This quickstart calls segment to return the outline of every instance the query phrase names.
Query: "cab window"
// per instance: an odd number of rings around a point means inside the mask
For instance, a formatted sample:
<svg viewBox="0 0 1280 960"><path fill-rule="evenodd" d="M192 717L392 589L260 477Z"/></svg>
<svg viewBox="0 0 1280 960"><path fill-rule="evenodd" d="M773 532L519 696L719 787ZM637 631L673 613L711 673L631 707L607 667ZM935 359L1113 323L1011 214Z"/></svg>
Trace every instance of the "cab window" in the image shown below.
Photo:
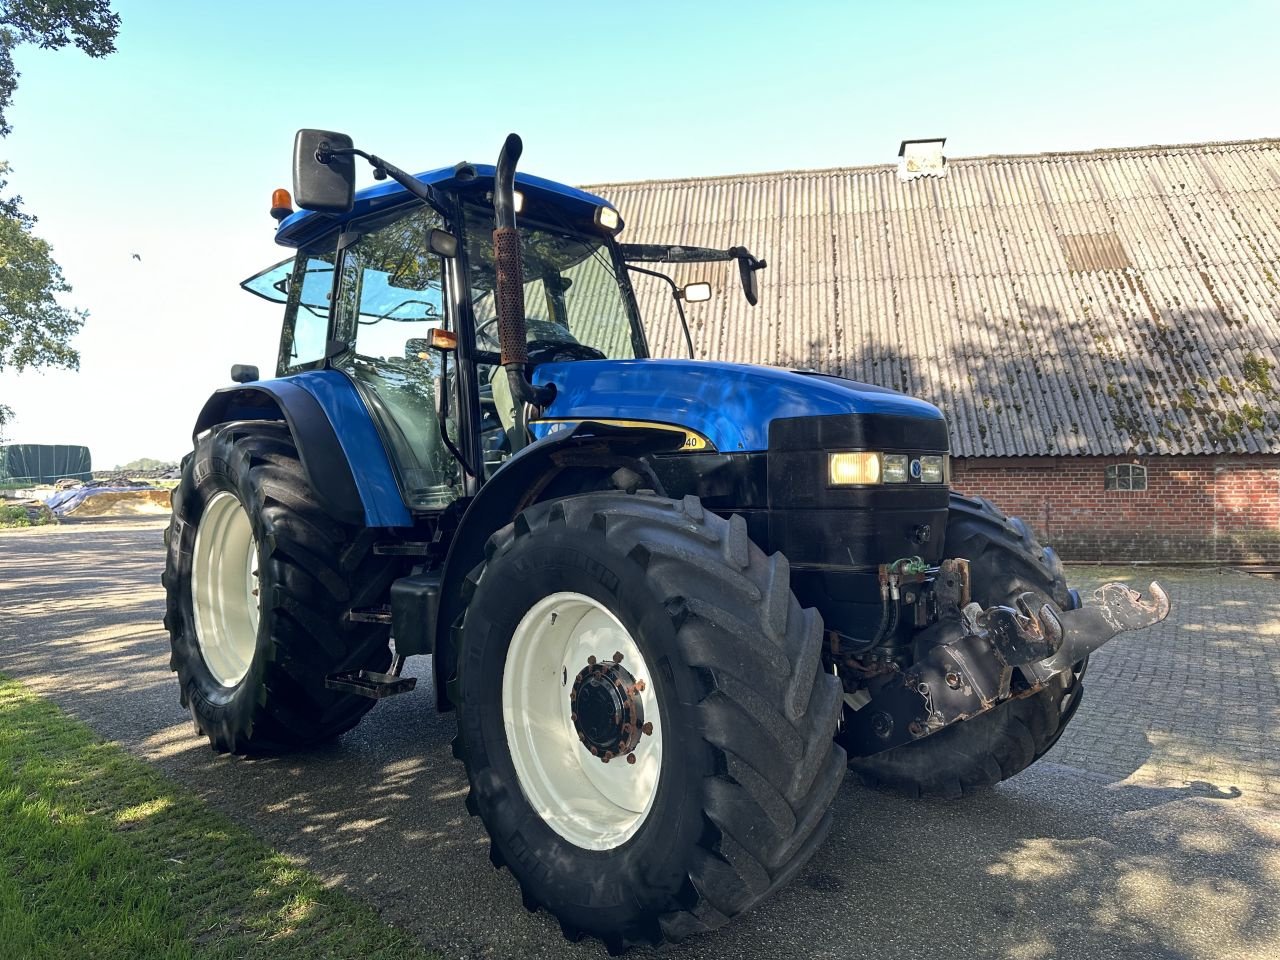
<svg viewBox="0 0 1280 960"><path fill-rule="evenodd" d="M436 399L444 374L441 354L427 346L432 328L448 329L449 322L444 313L443 261L426 247L431 229L445 227L441 215L424 205L390 220L355 225L361 236L342 251L334 334L348 346L333 365L347 372L358 385L375 414L398 469L404 494L411 506L427 509L445 506L458 495L460 468L442 440Z"/></svg>

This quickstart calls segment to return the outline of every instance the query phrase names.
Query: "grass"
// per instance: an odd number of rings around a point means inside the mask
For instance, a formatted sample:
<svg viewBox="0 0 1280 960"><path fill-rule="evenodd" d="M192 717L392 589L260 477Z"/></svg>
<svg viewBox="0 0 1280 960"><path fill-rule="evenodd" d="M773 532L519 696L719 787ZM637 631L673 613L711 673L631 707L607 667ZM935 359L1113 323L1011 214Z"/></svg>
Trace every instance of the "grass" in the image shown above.
<svg viewBox="0 0 1280 960"><path fill-rule="evenodd" d="M23 527L43 525L52 522L52 514L43 509L33 518L25 506L15 505L0 505L0 528L11 527Z"/></svg>
<svg viewBox="0 0 1280 960"><path fill-rule="evenodd" d="M358 957L362 960L431 958L407 935L383 923L372 909L322 883L138 759L97 738L90 729L12 681L0 675L0 946L3 957L36 960L59 958L273 958Z"/></svg>

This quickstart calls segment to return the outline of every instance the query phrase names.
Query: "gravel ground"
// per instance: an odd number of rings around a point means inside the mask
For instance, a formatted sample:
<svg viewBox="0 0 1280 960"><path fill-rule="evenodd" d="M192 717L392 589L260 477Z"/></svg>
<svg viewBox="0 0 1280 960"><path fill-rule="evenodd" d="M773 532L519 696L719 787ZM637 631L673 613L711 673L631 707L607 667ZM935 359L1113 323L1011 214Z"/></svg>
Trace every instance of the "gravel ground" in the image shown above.
<svg viewBox="0 0 1280 960"><path fill-rule="evenodd" d="M1131 580L1160 579L1173 599L1175 613L1166 624L1109 644L1092 660L1085 702L1067 734L1045 761L986 795L956 803L902 802L847 782L838 797L832 838L790 887L723 931L660 951L668 957L815 957L1134 958L1275 958L1280 949L1280 582L1231 572L1101 570L1073 569L1073 582L1084 588L1114 573ZM416 664L421 692L383 702L358 728L330 747L283 759L249 760L213 756L179 707L163 630L161 523L119 521L0 533L0 671L17 678L189 787L315 872L378 906L384 918L450 957L604 957L599 943L567 944L548 915L526 913L510 875L490 868L484 831L464 810L465 776L448 751L454 721L432 707L429 659Z"/></svg>

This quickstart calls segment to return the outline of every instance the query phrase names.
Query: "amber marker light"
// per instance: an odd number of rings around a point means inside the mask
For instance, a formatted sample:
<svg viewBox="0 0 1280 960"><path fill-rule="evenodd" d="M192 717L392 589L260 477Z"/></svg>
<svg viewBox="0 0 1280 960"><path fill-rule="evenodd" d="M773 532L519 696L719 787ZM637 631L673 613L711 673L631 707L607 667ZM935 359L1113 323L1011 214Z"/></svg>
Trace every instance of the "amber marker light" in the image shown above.
<svg viewBox="0 0 1280 960"><path fill-rule="evenodd" d="M880 484L881 480L881 463L880 454L873 452L840 452L829 454L829 482L831 486Z"/></svg>
<svg viewBox="0 0 1280 960"><path fill-rule="evenodd" d="M293 213L292 200L289 191L283 188L278 188L273 191L272 195L270 215L279 222Z"/></svg>
<svg viewBox="0 0 1280 960"><path fill-rule="evenodd" d="M450 331L437 328L433 328L430 332L430 344L433 349L444 351L451 351L457 349L457 339L456 334Z"/></svg>

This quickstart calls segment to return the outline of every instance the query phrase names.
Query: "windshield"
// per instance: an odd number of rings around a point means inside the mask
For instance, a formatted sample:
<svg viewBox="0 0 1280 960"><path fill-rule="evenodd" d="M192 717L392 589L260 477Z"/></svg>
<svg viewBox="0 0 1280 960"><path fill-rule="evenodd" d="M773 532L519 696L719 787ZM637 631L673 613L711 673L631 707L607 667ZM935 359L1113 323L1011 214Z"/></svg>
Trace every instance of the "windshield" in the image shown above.
<svg viewBox="0 0 1280 960"><path fill-rule="evenodd" d="M632 323L628 305L615 270L615 264L605 239L521 220L519 224L522 244L525 310L529 344L569 344L588 349L574 352L580 358L629 359L646 354L643 337ZM492 239L493 207L468 204L465 212L471 291L479 348L496 351L499 345L493 293L495 280Z"/></svg>

